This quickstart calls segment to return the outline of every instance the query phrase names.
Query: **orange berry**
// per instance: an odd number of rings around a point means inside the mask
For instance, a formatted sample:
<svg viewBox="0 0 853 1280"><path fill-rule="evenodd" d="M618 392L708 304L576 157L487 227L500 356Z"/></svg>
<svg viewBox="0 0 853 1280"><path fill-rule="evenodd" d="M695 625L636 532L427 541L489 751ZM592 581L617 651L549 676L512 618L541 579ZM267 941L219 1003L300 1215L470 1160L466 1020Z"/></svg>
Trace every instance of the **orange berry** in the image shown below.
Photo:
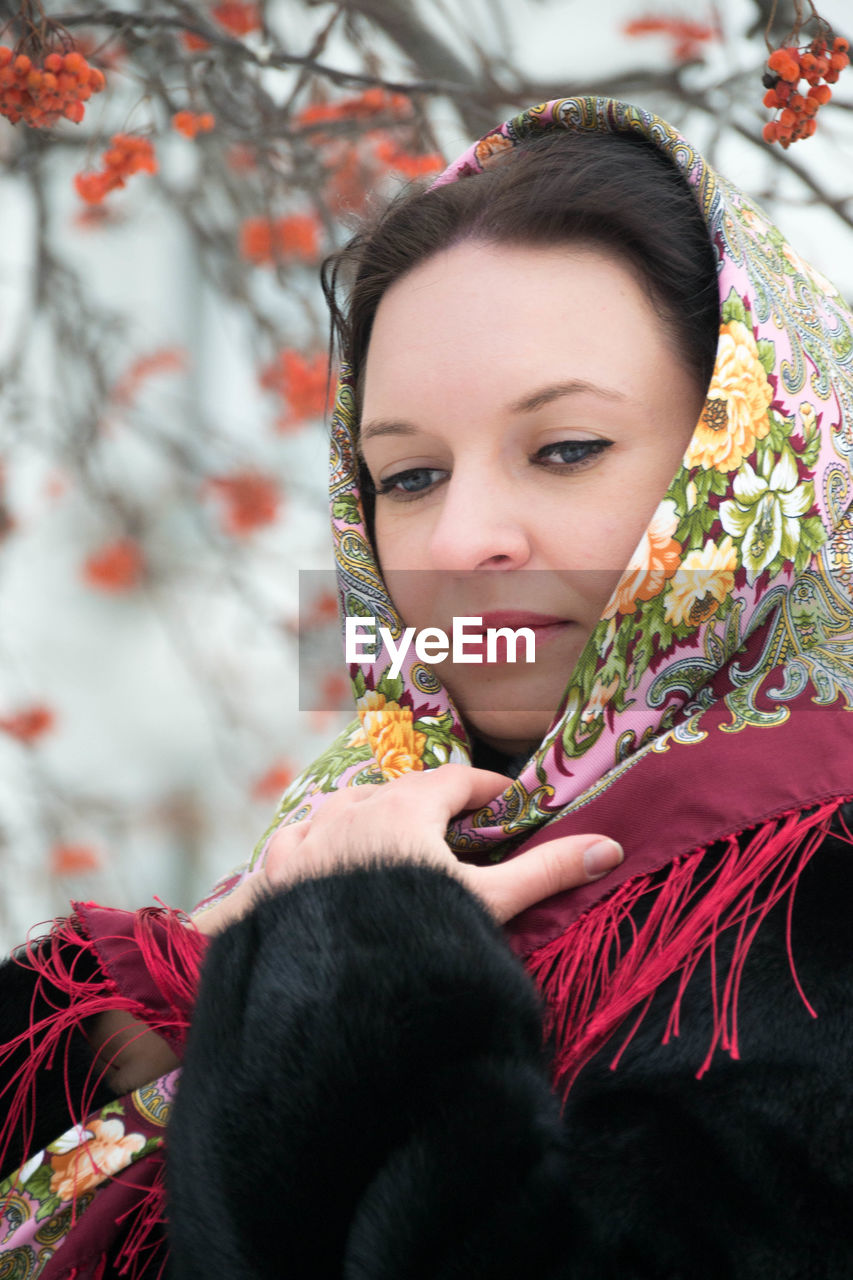
<svg viewBox="0 0 853 1280"><path fill-rule="evenodd" d="M13 55L11 49L5 46L0 46L0 68L3 68L7 66L11 63Z"/></svg>
<svg viewBox="0 0 853 1280"><path fill-rule="evenodd" d="M846 52L834 52L830 58L830 66L833 70L840 71L849 64L850 59Z"/></svg>
<svg viewBox="0 0 853 1280"><path fill-rule="evenodd" d="M763 128L763 137L766 142L773 143L777 141L779 135L777 122L767 122Z"/></svg>
<svg viewBox="0 0 853 1280"><path fill-rule="evenodd" d="M50 872L56 876L66 876L83 874L100 869L101 861L96 850L90 846L81 844L60 843L54 846L50 855Z"/></svg>
<svg viewBox="0 0 853 1280"><path fill-rule="evenodd" d="M832 97L832 91L827 84L815 86L815 88L809 92L822 106L830 101Z"/></svg>
<svg viewBox="0 0 853 1280"><path fill-rule="evenodd" d="M63 68L64 63L62 58L58 53L54 52L46 56L44 64L47 71L54 73L60 72Z"/></svg>
<svg viewBox="0 0 853 1280"><path fill-rule="evenodd" d="M78 101L70 103L64 110L63 114L68 119L75 123L79 124L83 120L85 109L82 103Z"/></svg>
<svg viewBox="0 0 853 1280"><path fill-rule="evenodd" d="M202 113L197 118L197 125L200 130L205 132L210 131L215 127L215 118L212 113Z"/></svg>
<svg viewBox="0 0 853 1280"><path fill-rule="evenodd" d="M106 193L106 187L101 174L89 174L83 173L74 175L74 187L80 197L88 203L95 204L101 201Z"/></svg>
<svg viewBox="0 0 853 1280"><path fill-rule="evenodd" d="M833 50L836 52L849 52L849 42L845 39L841 37L835 37L833 44Z"/></svg>
<svg viewBox="0 0 853 1280"><path fill-rule="evenodd" d="M195 123L194 118L191 112L185 110L181 110L174 114L172 118L172 127L178 132L189 138L195 137Z"/></svg>
<svg viewBox="0 0 853 1280"><path fill-rule="evenodd" d="M56 76L49 71L43 73L42 84L43 90L47 93L54 93L57 87L57 81Z"/></svg>
<svg viewBox="0 0 853 1280"><path fill-rule="evenodd" d="M135 588L143 578L146 567L142 550L136 542L129 538L122 538L101 548L86 559L82 571L82 577L89 585L106 592L115 592Z"/></svg>
<svg viewBox="0 0 853 1280"><path fill-rule="evenodd" d="M804 96L797 92L795 92L790 95L788 102L789 107L796 112L802 111L805 101Z"/></svg>
<svg viewBox="0 0 853 1280"><path fill-rule="evenodd" d="M88 67L85 59L78 51L73 51L65 55L64 61L66 70L76 75L83 71Z"/></svg>
<svg viewBox="0 0 853 1280"><path fill-rule="evenodd" d="M804 106L805 115L810 117L815 115L819 109L820 104L818 100L811 97L809 97Z"/></svg>
<svg viewBox="0 0 853 1280"><path fill-rule="evenodd" d="M785 129L793 127L796 122L796 113L790 108L785 108L781 113L779 120L780 125Z"/></svg>
<svg viewBox="0 0 853 1280"><path fill-rule="evenodd" d="M210 46L208 41L202 37L192 32L185 31L181 33L181 40L185 48L189 51L200 51L208 49Z"/></svg>
<svg viewBox="0 0 853 1280"><path fill-rule="evenodd" d="M763 103L765 107L773 109L777 108L782 104L775 90L771 89L766 92L763 99Z"/></svg>
<svg viewBox="0 0 853 1280"><path fill-rule="evenodd" d="M17 75L21 78L26 77L32 68L32 64L29 57L25 55L18 55L14 61L14 68Z"/></svg>

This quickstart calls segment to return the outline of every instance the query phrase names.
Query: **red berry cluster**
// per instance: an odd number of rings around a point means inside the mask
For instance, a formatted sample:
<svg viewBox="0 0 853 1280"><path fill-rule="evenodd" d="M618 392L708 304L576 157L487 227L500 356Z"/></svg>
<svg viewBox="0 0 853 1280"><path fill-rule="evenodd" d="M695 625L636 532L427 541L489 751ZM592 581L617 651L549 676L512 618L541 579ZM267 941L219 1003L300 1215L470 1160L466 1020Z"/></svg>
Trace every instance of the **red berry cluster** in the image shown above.
<svg viewBox="0 0 853 1280"><path fill-rule="evenodd" d="M178 132L190 139L194 139L198 133L211 131L215 125L215 118L210 112L198 113L183 109L172 116L172 127Z"/></svg>
<svg viewBox="0 0 853 1280"><path fill-rule="evenodd" d="M112 138L110 147L103 154L103 168L101 172L77 174L74 179L75 188L83 200L90 204L99 204L110 191L124 186L128 176L138 172L157 173L157 162L152 144L147 138L119 133Z"/></svg>
<svg viewBox="0 0 853 1280"><path fill-rule="evenodd" d="M774 51L768 60L764 83L767 90L763 105L779 111L777 118L764 126L763 137L769 143L778 142L785 150L793 142L813 135L817 126L816 117L820 107L832 99L832 91L829 86L837 81L840 73L849 63L848 41L840 37L834 38L831 48L826 38L817 37L806 48L786 47ZM809 86L806 92L800 92L800 82L803 78Z"/></svg>
<svg viewBox="0 0 853 1280"><path fill-rule="evenodd" d="M47 53L42 66L37 65L27 54L15 52L6 46L0 46L0 113L15 124L22 120L31 127L50 127L63 117L80 124L84 115L84 103L92 96L105 88L105 77L99 69L91 66L79 51Z"/></svg>

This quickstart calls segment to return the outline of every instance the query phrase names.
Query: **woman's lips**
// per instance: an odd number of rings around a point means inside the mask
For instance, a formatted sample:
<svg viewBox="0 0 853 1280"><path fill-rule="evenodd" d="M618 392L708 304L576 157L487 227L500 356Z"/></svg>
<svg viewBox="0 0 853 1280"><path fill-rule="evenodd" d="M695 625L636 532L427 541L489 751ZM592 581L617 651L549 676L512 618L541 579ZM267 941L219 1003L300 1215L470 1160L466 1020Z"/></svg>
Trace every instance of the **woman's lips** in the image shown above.
<svg viewBox="0 0 853 1280"><path fill-rule="evenodd" d="M484 629L507 627L514 629L525 627L536 629L558 625L568 625L568 620L555 615L547 615L530 611L508 610L498 611L480 614Z"/></svg>
<svg viewBox="0 0 853 1280"><path fill-rule="evenodd" d="M556 616L516 610L506 610L468 616L480 616L482 625L482 633L477 639L474 624L467 624L465 630L472 639L466 639L465 650L468 655L485 664L488 660L486 631L506 628L515 632L524 627L532 631L534 636L534 661L538 658L541 648L567 632L572 625L571 621ZM509 664L510 652L506 637L497 636L494 643L495 653L489 665ZM515 665L534 665L526 663L527 643L525 636L519 636L515 645Z"/></svg>

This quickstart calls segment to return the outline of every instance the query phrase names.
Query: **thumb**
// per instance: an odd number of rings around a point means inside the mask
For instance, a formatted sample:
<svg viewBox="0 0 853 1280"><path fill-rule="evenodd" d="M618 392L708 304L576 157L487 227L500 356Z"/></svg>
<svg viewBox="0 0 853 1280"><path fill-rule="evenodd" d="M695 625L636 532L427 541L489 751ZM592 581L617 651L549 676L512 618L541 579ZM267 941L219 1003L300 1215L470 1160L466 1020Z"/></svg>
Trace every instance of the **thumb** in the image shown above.
<svg viewBox="0 0 853 1280"><path fill-rule="evenodd" d="M620 865L624 858L624 851L616 841L598 834L584 834L559 838L544 843L496 866L483 868L470 867L469 885L484 901L499 923L504 923L527 908L558 893L585 885L601 878Z"/></svg>

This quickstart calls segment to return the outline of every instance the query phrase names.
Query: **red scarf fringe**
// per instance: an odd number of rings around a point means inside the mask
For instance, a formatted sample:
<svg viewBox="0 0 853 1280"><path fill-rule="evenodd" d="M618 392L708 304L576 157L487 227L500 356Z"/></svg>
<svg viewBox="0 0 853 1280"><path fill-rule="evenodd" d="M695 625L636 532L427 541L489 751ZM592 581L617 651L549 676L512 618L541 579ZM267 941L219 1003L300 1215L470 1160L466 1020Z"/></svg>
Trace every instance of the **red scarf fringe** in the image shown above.
<svg viewBox="0 0 853 1280"><path fill-rule="evenodd" d="M798 981L791 946L791 915L798 878L823 841L843 800L835 799L806 814L796 811L766 822L743 844L735 833L726 839L723 854L706 867L704 848L676 858L663 878L655 882L648 874L622 884L611 896L586 912L561 935L534 952L526 966L546 999L546 1035L554 1048L553 1075L555 1089L565 1099L580 1071L603 1047L631 1014L637 1014L610 1065L613 1070L641 1023L659 986L674 975L681 975L662 1043L679 1034L681 1003L688 984L703 956L710 956L713 1030L707 1053L696 1073L698 1079L707 1071L718 1047L739 1058L737 1010L743 968L752 942L768 913L787 896L787 949L793 980L809 1014L817 1016ZM725 974L717 966L717 940L723 932L735 930L733 952ZM634 906L648 894L655 897L645 922L638 928L631 919Z"/></svg>
<svg viewBox="0 0 853 1280"><path fill-rule="evenodd" d="M73 1033L81 1032L84 1021L110 1010L124 1010L148 1029L166 1035L174 1043L183 1043L195 998L201 959L208 940L195 929L186 926L187 916L167 908L146 908L133 915L133 936L116 939L124 949L137 947L141 965L156 988L167 1012L154 1013L141 999L123 992L106 969L96 941L87 936L83 920L77 914L55 922L48 936L29 940L12 958L37 974L29 1029L0 1047L0 1075L6 1062L26 1048L25 1058L0 1092L5 1116L0 1131L0 1164L4 1159L14 1133L23 1132L25 1159L31 1157L35 1120L36 1079L42 1071L54 1068L58 1060L71 1124L83 1125L91 1114L95 1093L119 1051L107 1058L108 1041L102 1050L102 1062L92 1062L80 1096L72 1097L68 1075L69 1046ZM140 1275L159 1258L158 1277L165 1266L161 1236L149 1242L152 1231L163 1223L165 1202L162 1156L152 1153L142 1164L156 1160L159 1165L150 1184L138 1186L138 1200L120 1216L130 1221L120 1250L121 1274ZM42 1000L52 1011L35 1021L35 1008ZM83 966L88 970L94 957L97 970L88 980L80 976ZM76 1199L71 1212L76 1220Z"/></svg>
<svg viewBox="0 0 853 1280"><path fill-rule="evenodd" d="M160 1280L165 1270L168 1260L165 1232L167 1213L164 1158L162 1150L156 1153L157 1166L152 1182L148 1187L140 1188L140 1199L116 1219L117 1223L129 1222L118 1255L119 1261L118 1274L136 1280L151 1273L151 1280ZM153 1154L149 1159L154 1160Z"/></svg>

